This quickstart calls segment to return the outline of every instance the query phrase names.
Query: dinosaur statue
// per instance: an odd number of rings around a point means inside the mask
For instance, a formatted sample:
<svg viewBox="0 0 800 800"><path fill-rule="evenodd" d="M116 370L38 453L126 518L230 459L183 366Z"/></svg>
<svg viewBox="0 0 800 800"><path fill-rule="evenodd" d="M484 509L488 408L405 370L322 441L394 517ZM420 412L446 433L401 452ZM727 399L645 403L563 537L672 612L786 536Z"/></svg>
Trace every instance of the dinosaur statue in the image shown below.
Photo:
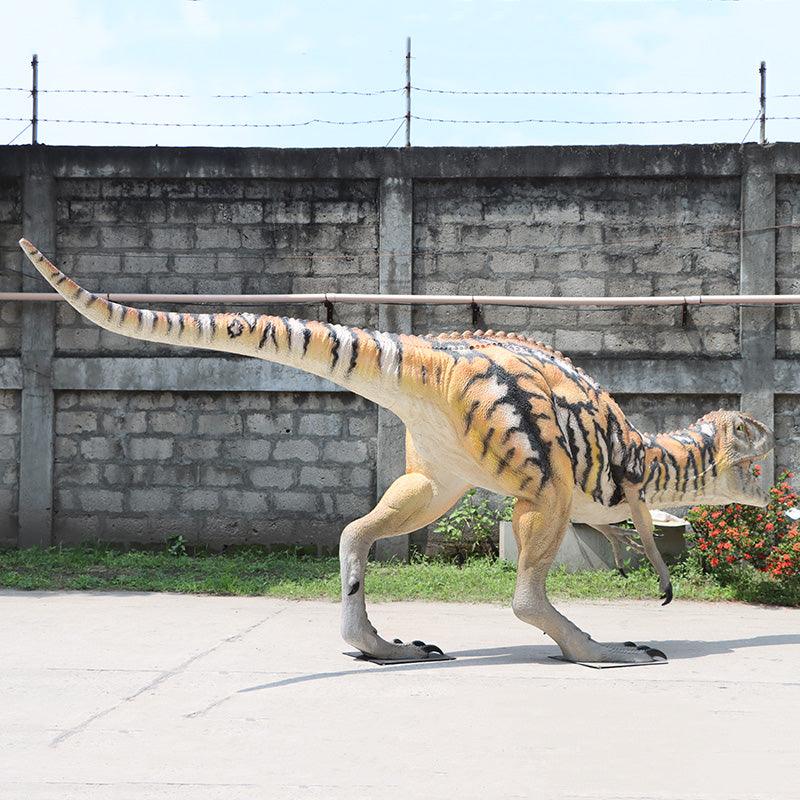
<svg viewBox="0 0 800 800"><path fill-rule="evenodd" d="M632 517L649 557L663 566L654 546L648 504L739 503L762 506L768 501L750 466L773 447L772 431L752 417L735 411L712 411L685 430L653 436L642 435L627 420L611 396L560 353L516 334L477 331L424 336L400 335L283 317L245 313L195 314L143 310L114 303L79 287L24 238L19 244L39 272L81 314L107 330L138 339L235 353L288 365L325 378L392 411L405 423L407 434L407 470L388 489L372 511L344 527L340 544L343 639L366 655L391 660L427 658L442 651L435 645L383 640L367 617L363 579L370 547L377 539L407 533L424 527L448 511L469 487L478 487L516 498L512 524L519 549L518 573L512 606L515 615L550 635L568 660L595 662L649 662L666 657L660 651L633 643L611 644L598 643L557 611L546 597L545 579L570 519L599 527ZM669 577L664 566L660 578L662 591L670 597Z"/></svg>

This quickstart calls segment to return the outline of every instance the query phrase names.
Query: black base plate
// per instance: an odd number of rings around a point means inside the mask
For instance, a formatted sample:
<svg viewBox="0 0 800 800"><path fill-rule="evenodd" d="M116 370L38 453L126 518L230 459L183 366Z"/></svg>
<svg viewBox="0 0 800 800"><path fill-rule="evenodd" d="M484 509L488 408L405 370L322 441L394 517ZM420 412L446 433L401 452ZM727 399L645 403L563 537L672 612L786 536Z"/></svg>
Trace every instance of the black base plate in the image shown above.
<svg viewBox="0 0 800 800"><path fill-rule="evenodd" d="M373 657L365 654L359 651L345 652L343 654L356 660L363 661L380 665L404 664L421 663L428 663L438 661L445 661L456 660L454 656L444 655L433 652L426 658L392 659L382 659Z"/></svg>
<svg viewBox="0 0 800 800"><path fill-rule="evenodd" d="M636 662L632 663L626 662L588 662L574 661L563 656L548 656L550 659L579 665L595 669L610 669L628 667L648 666L655 664L667 664L669 661L660 658L649 662Z"/></svg>

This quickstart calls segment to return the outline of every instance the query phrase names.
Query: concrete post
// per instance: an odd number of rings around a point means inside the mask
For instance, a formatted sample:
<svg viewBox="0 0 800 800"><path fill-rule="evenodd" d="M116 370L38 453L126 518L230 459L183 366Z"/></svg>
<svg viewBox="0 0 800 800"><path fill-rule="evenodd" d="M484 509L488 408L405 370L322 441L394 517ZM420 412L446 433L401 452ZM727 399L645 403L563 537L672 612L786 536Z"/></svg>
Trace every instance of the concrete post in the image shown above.
<svg viewBox="0 0 800 800"><path fill-rule="evenodd" d="M412 294L412 220L413 200L411 179L387 177L380 182L379 265L379 292ZM404 428L398 417L379 407L378 414L376 481L377 497L381 496L392 482L405 472ZM384 331L410 334L412 323L411 308L402 306L381 306L379 312L379 328ZM408 536L401 536L377 541L375 548L375 557L380 560L398 559L405 560L408 556Z"/></svg>
<svg viewBox="0 0 800 800"><path fill-rule="evenodd" d="M771 294L775 292L776 280L776 208L774 162L770 147L753 144L744 146L742 173L741 206L740 294ZM775 335L775 311L773 306L740 307L740 344L742 363L742 386L740 408L774 429L774 366L776 342ZM766 485L770 484L774 475L774 454L765 462L764 479Z"/></svg>
<svg viewBox="0 0 800 800"><path fill-rule="evenodd" d="M24 303L23 307L21 349L22 383L19 482L19 547L47 546L51 545L52 525L53 477L54 400L51 375L55 336L55 303ZM44 156L36 148L30 152L23 181L23 235L34 243L44 252L52 256L55 250L55 180L48 170ZM23 291L42 291L42 280L28 263L23 278Z"/></svg>

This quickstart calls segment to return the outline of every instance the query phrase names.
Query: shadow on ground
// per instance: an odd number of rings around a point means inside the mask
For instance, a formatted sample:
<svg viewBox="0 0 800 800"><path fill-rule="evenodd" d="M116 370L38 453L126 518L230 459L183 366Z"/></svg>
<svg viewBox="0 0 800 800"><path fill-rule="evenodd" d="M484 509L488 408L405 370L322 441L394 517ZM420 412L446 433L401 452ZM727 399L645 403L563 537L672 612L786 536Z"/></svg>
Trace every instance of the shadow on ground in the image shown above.
<svg viewBox="0 0 800 800"><path fill-rule="evenodd" d="M555 645L519 645L506 647L486 648L448 652L458 660L367 667L294 676L242 689L237 693L244 693L357 674L435 669L451 669L508 664L522 664L534 662L541 666L545 665L553 669L564 669L566 662L556 661L548 657L560 654ZM782 634L713 641L681 640L669 640L647 643L666 652L670 660L696 659L712 655L731 653L743 648L776 646L800 644L800 634Z"/></svg>

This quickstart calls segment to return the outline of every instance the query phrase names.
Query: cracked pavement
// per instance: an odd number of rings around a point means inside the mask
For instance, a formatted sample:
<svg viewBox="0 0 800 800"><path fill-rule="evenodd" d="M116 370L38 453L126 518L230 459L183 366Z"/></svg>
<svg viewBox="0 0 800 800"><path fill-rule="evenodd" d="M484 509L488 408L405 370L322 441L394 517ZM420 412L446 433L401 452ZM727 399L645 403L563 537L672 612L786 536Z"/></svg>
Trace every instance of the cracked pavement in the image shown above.
<svg viewBox="0 0 800 800"><path fill-rule="evenodd" d="M800 730L800 610L677 601L665 609L656 602L555 602L599 641L633 640L663 649L671 660L665 665L599 671L551 659L559 651L548 638L521 623L503 606L429 603L371 604L371 618L385 636L436 642L457 661L381 667L348 659L339 635L338 604L267 599L130 593L57 593L0 591L0 800L240 799L417 797L634 799L797 798L797 746Z"/></svg>

